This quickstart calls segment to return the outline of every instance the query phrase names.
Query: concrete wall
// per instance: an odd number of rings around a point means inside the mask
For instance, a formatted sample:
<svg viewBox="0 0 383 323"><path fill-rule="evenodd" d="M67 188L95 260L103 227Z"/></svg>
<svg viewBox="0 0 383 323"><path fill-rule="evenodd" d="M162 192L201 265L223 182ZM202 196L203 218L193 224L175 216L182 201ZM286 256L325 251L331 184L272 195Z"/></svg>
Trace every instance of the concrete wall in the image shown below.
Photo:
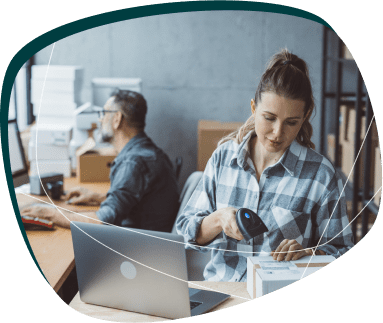
<svg viewBox="0 0 383 323"><path fill-rule="evenodd" d="M313 142L319 147L320 95L321 81L322 25L306 19L286 15L260 12L215 11L172 14L142 18L116 23L96 28L70 36L56 43L50 64L69 65L83 65L85 72L83 98L84 102L91 100L90 81L93 77L140 77L143 81L143 93L148 102L147 133L166 152L173 161L176 156L182 156L184 161L180 182L181 186L189 175L197 168L197 123L199 119L208 119L224 121L245 121L250 115L250 101L254 94L261 75L270 56L284 46L306 60L310 68L315 99L318 106L316 116L313 120L314 132ZM52 46L49 46L35 55L35 64L48 64Z"/></svg>

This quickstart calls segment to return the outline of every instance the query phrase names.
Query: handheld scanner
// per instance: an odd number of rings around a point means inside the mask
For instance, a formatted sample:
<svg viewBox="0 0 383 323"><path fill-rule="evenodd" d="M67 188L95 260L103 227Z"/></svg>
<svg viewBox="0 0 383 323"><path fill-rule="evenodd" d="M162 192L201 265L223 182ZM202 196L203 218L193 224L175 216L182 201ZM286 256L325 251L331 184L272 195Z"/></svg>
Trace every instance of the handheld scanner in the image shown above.
<svg viewBox="0 0 383 323"><path fill-rule="evenodd" d="M269 231L263 222L256 213L249 209L245 208L240 208L236 213L236 217L237 225L245 240L248 241L255 237Z"/></svg>

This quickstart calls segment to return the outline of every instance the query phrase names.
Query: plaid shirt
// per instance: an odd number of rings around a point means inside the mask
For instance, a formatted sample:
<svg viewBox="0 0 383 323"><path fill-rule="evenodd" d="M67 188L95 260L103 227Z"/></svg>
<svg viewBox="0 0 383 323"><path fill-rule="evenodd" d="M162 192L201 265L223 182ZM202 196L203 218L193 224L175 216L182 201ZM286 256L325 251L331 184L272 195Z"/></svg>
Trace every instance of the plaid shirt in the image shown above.
<svg viewBox="0 0 383 323"><path fill-rule="evenodd" d="M221 250L211 250L211 259L204 271L204 278L209 281L246 281L247 256L265 256L277 248L284 239L294 239L305 248L316 246L323 232L324 234L319 244L326 244L317 248L335 257L339 257L353 246L353 239L347 216L344 192L341 197L343 183L331 163L325 158L313 150L302 146L294 141L276 164L268 167L264 170L258 183L255 170L249 154L249 140L254 133L250 132L239 145L232 141L227 142L217 148L208 162L202 178L184 210L177 221L177 232L183 236L188 248L206 252L210 250L196 245L196 237L203 219L216 210L227 207L248 208L256 212L265 224L269 231L246 242L245 240L238 241L226 235L223 231L212 241L204 246ZM324 232L335 205L336 207L329 224Z"/></svg>

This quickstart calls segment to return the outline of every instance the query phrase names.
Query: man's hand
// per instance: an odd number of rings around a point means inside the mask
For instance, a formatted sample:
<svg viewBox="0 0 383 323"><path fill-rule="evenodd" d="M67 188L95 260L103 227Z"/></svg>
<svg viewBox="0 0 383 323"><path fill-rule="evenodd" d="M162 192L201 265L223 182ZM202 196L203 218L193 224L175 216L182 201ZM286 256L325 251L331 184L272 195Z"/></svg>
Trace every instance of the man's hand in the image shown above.
<svg viewBox="0 0 383 323"><path fill-rule="evenodd" d="M93 192L91 190L84 188L80 187L76 187L68 191L67 195L65 197L69 204L78 205L99 206L101 203L105 198L105 196L101 194Z"/></svg>
<svg viewBox="0 0 383 323"><path fill-rule="evenodd" d="M237 225L236 218L235 214L236 216L237 209L236 209L232 207L225 207L227 208L220 209L221 213L220 220L220 222L222 229L225 233L227 235L237 240L241 240L245 238L243 236L241 233Z"/></svg>
<svg viewBox="0 0 383 323"><path fill-rule="evenodd" d="M292 240L284 239L277 248L276 250L271 252L271 256L273 256L273 259L279 261L286 260L284 261L297 260L305 256L312 255L312 254L311 250L302 250L304 249L296 240Z"/></svg>
<svg viewBox="0 0 383 323"><path fill-rule="evenodd" d="M35 204L33 205L27 206L24 208L20 210L20 214L25 216L36 217L50 221L57 225L65 228L69 228L70 226L70 222L53 206L41 204Z"/></svg>

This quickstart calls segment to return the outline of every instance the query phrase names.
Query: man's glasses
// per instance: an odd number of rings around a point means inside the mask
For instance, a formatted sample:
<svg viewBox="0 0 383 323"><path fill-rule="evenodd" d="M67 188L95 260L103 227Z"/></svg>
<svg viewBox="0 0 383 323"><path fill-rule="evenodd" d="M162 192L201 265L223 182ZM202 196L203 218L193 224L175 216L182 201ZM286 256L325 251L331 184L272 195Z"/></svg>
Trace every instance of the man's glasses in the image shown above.
<svg viewBox="0 0 383 323"><path fill-rule="evenodd" d="M93 108L91 111L83 111L82 113L88 114L93 113L98 113L99 120L100 119L102 119L105 115L106 113L117 112L120 110L106 110L102 108L99 109L94 107Z"/></svg>
<svg viewBox="0 0 383 323"><path fill-rule="evenodd" d="M105 115L105 113L116 112L120 111L118 110L106 110L102 109L104 110L100 110L94 111L98 113L98 116L101 120Z"/></svg>

